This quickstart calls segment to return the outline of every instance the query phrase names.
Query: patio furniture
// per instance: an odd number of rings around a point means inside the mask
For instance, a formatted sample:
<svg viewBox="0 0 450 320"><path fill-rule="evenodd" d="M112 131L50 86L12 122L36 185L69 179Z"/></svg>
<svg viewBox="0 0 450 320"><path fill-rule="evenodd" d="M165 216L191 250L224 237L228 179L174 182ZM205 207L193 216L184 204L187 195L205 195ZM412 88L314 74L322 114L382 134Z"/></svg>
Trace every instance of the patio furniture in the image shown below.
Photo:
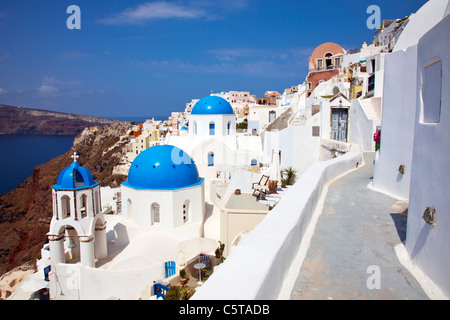
<svg viewBox="0 0 450 320"><path fill-rule="evenodd" d="M200 262L205 264L205 267L203 268L207 268L209 265L210 261L210 257L206 255L202 255L201 257L201 261Z"/></svg>
<svg viewBox="0 0 450 320"><path fill-rule="evenodd" d="M253 192L253 196L255 196L259 198L261 195L262 194L266 194L267 190L269 190L268 186L269 176L263 175L258 183L253 183L252 186Z"/></svg>
<svg viewBox="0 0 450 320"><path fill-rule="evenodd" d="M201 270L205 268L207 266L204 263L200 262L198 264L197 262L194 266L195 269L199 270L199 279L198 284L200 284L200 286L203 282L201 280Z"/></svg>
<svg viewBox="0 0 450 320"><path fill-rule="evenodd" d="M154 296L155 294L157 298L162 298L164 299L166 294L169 289L169 287L167 286L165 286L159 283L155 283L153 286L154 290Z"/></svg>

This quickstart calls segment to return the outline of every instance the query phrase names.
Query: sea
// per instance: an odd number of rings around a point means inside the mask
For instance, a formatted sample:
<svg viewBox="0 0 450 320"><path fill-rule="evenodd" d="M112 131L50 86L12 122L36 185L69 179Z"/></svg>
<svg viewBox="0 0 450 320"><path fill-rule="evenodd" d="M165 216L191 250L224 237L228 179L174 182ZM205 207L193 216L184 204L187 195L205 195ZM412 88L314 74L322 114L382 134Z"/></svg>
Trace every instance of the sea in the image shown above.
<svg viewBox="0 0 450 320"><path fill-rule="evenodd" d="M32 175L35 166L45 163L54 158L70 150L73 145L75 136L28 135L0 135L0 195L7 193L15 188L26 179ZM111 118L124 121L132 121L136 123L143 123L147 119L155 118L155 120L162 120L167 119L167 115L159 116L136 116L132 117L128 116L116 117Z"/></svg>
<svg viewBox="0 0 450 320"><path fill-rule="evenodd" d="M0 135L0 195L4 194L12 190L30 176L32 175L34 167L44 163L70 150L73 145L75 136L60 136L38 135Z"/></svg>

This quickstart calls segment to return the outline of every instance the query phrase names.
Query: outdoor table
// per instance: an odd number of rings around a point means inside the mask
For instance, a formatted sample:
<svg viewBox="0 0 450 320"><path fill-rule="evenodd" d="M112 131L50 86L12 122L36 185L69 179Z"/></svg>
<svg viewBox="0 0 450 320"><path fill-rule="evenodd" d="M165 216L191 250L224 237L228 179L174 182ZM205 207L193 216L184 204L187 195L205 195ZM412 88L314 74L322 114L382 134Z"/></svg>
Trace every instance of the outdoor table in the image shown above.
<svg viewBox="0 0 450 320"><path fill-rule="evenodd" d="M201 277L201 269L205 268L207 266L203 263L199 262L200 263L196 263L194 266L194 268L199 270L199 279L198 284L202 284Z"/></svg>

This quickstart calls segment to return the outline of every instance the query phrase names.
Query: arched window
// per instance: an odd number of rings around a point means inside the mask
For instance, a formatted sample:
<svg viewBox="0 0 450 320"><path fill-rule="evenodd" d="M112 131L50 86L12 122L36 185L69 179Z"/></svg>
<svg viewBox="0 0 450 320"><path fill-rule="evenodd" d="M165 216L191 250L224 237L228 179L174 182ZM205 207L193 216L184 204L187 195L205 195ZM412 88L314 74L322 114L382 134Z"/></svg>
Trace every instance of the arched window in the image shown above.
<svg viewBox="0 0 450 320"><path fill-rule="evenodd" d="M257 166L258 163L256 159L252 159L251 162L251 166Z"/></svg>
<svg viewBox="0 0 450 320"><path fill-rule="evenodd" d="M154 225L160 224L160 205L157 203L153 203L151 206L151 224Z"/></svg>
<svg viewBox="0 0 450 320"><path fill-rule="evenodd" d="M189 221L190 217L190 200L186 200L183 205L183 222L185 223Z"/></svg>
<svg viewBox="0 0 450 320"><path fill-rule="evenodd" d="M197 135L197 123L198 122L194 121L194 135Z"/></svg>
<svg viewBox="0 0 450 320"><path fill-rule="evenodd" d="M81 217L82 219L87 217L87 209L88 211L87 205L88 201L87 200L87 196L88 195L84 194L81 197L81 208L80 206Z"/></svg>
<svg viewBox="0 0 450 320"><path fill-rule="evenodd" d="M62 219L69 218L71 215L70 197L65 195L61 197L61 203L62 215Z"/></svg>
<svg viewBox="0 0 450 320"><path fill-rule="evenodd" d="M95 201L95 205L94 216L97 214L99 214L101 210L100 207L100 202L99 195L98 191L95 191L95 195L94 197Z"/></svg>
<svg viewBox="0 0 450 320"><path fill-rule="evenodd" d="M230 120L227 124L227 135L230 135L231 133L231 122Z"/></svg>
<svg viewBox="0 0 450 320"><path fill-rule="evenodd" d="M208 155L208 166L210 167L214 166L214 154L213 152L209 152Z"/></svg>
<svg viewBox="0 0 450 320"><path fill-rule="evenodd" d="M209 134L211 135L215 135L215 124L214 122L210 122L209 127Z"/></svg>

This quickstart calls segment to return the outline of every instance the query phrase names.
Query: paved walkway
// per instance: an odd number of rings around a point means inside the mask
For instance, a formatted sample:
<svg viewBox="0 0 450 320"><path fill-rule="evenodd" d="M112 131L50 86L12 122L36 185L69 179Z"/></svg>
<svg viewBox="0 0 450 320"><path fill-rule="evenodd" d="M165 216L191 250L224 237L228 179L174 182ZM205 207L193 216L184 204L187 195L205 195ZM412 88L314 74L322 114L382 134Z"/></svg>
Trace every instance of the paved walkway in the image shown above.
<svg viewBox="0 0 450 320"><path fill-rule="evenodd" d="M330 299L344 300L351 299L366 299L370 300L381 299L399 300L406 299L429 299L413 276L400 264L393 247L405 239L407 204L367 188L373 173L373 165L374 153L364 153L365 165L337 180L329 186L322 213L317 222L314 234L291 295L291 299L313 299L317 300Z"/></svg>

